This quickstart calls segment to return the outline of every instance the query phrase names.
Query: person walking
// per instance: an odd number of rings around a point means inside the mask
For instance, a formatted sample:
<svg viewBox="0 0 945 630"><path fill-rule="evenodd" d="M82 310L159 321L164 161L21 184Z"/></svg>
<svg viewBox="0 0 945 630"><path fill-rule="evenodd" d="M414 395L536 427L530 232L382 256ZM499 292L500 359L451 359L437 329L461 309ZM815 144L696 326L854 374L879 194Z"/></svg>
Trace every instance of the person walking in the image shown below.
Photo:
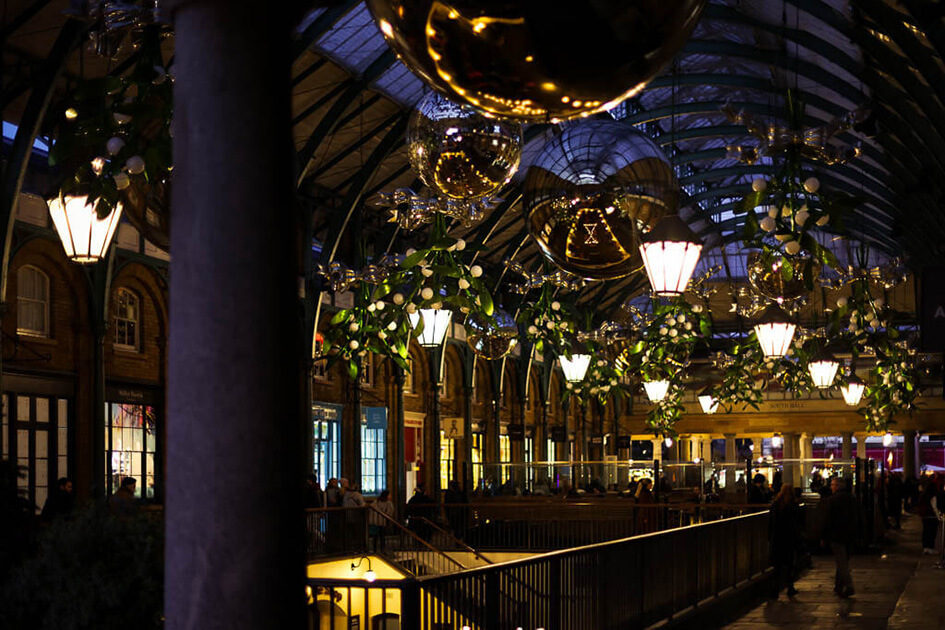
<svg viewBox="0 0 945 630"><path fill-rule="evenodd" d="M938 512L937 499L937 486L933 479L928 479L925 484L918 500L916 508L916 514L922 518L923 529L922 530L922 545L924 554L933 554L935 551L938 523L937 510Z"/></svg>
<svg viewBox="0 0 945 630"><path fill-rule="evenodd" d="M767 503L768 501L764 487L766 479L761 473L753 475L752 484L748 490L748 504L760 504Z"/></svg>
<svg viewBox="0 0 945 630"><path fill-rule="evenodd" d="M829 544L834 555L836 565L834 593L844 598L852 596L855 592L849 565L849 558L857 533L857 502L849 490L848 480L833 476L831 480L831 495L826 501L826 517L822 544L825 548Z"/></svg>
<svg viewBox="0 0 945 630"><path fill-rule="evenodd" d="M773 599L777 599L782 589L786 587L788 596L792 597L798 593L794 585L795 551L799 542L798 509L792 484L786 483L781 485L779 492L773 502L769 512L769 538L771 562L775 570L774 590L772 594Z"/></svg>
<svg viewBox="0 0 945 630"><path fill-rule="evenodd" d="M657 527L657 518L656 509L652 506L655 502L651 489L652 481L648 478L644 478L638 485L636 492L636 502L638 507L636 509L636 530L637 534L643 534L656 531Z"/></svg>

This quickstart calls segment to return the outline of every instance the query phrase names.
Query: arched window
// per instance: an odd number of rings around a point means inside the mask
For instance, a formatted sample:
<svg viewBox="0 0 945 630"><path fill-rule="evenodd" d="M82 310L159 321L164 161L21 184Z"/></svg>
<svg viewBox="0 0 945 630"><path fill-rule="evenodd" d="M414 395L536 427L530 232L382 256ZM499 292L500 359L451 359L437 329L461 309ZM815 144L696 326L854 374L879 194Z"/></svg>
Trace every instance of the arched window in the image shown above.
<svg viewBox="0 0 945 630"><path fill-rule="evenodd" d="M32 266L22 266L17 273L17 333L41 337L49 337L49 279L47 275L37 268Z"/></svg>
<svg viewBox="0 0 945 630"><path fill-rule="evenodd" d="M117 292L114 306L115 328L115 347L126 350L139 351L140 347L140 301L136 294L126 289L120 288Z"/></svg>

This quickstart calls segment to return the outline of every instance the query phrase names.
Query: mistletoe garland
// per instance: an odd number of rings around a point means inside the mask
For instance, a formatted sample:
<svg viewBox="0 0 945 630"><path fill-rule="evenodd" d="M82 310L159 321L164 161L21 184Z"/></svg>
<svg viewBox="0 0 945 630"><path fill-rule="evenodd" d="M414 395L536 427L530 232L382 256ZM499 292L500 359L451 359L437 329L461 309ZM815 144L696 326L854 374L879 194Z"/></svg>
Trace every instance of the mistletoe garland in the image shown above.
<svg viewBox="0 0 945 630"><path fill-rule="evenodd" d="M897 344L892 344L885 349L877 351L877 363L870 371L870 378L873 384L867 387L864 393L866 405L860 412L866 421L868 430L886 432L895 422L895 416L905 414L912 415L918 408L917 400L919 392L916 386L917 376L912 365L912 358L908 349Z"/></svg>
<svg viewBox="0 0 945 630"><path fill-rule="evenodd" d="M763 399L764 384L761 378L761 369L764 357L755 335L753 333L744 341L733 345L730 352L722 352L715 356L715 364L722 374L722 381L712 388L712 393L726 411L730 412L739 407L743 409L750 407L758 409Z"/></svg>
<svg viewBox="0 0 945 630"><path fill-rule="evenodd" d="M630 373L639 375L644 381L659 380L678 381L689 364L691 355L697 343L704 341L711 333L711 318L701 305L690 305L684 298L677 298L667 302L652 299L652 314L644 314L638 311L631 311L642 328L641 338L626 350L621 359Z"/></svg>
<svg viewBox="0 0 945 630"><path fill-rule="evenodd" d="M872 296L868 279L860 279L851 283L851 294L849 298L842 297L837 300L837 307L831 315L831 330L834 335L842 339L850 349L854 363L862 355L875 354L876 362L869 372L869 384L864 392L865 406L860 409L869 430L885 431L894 423L897 415L910 415L917 410L918 386L918 377L913 366L913 356L895 324L898 314L888 307L883 298Z"/></svg>
<svg viewBox="0 0 945 630"><path fill-rule="evenodd" d="M354 307L336 312L326 335L326 345L330 361L347 361L349 374L353 379L358 375L360 359L369 351L392 360L404 370L410 369L407 361L410 337L422 334L424 320L418 317L418 326L412 328L409 315L414 315L421 309L450 309L454 313L473 314L483 321L493 323L494 304L480 266L465 264L461 252L483 251L483 247L470 245L464 241L448 236L444 216L437 214L424 249L410 250L400 262L391 265L377 282L369 282L364 276L372 278L379 274L354 274L356 289Z"/></svg>
<svg viewBox="0 0 945 630"><path fill-rule="evenodd" d="M112 75L83 81L74 91L69 101L63 104L64 118L56 143L50 148L49 166L61 166L59 190L63 195L86 194L101 216L107 216L122 198L122 193L133 184L164 185L169 184L172 167L172 141L173 87L160 48L162 29L157 24L142 28L141 46L137 53L137 62L130 74L123 76Z"/></svg>
<svg viewBox="0 0 945 630"><path fill-rule="evenodd" d="M621 384L622 372L608 361L601 359L593 359L582 382L577 384L567 383L562 399L567 402L573 395L582 405L596 398L602 405L606 405L612 397L621 398L628 395L625 386ZM600 357L603 349L593 343L588 350L592 357Z"/></svg>
<svg viewBox="0 0 945 630"><path fill-rule="evenodd" d="M524 337L532 344L539 355L549 349L558 355L571 356L571 341L576 333L576 327L573 307L556 299L557 287L551 282L545 282L542 286L537 298L521 305L516 321L524 330Z"/></svg>
<svg viewBox="0 0 945 630"><path fill-rule="evenodd" d="M657 437L677 437L675 426L685 410L683 399L684 389L676 384L672 383L663 399L653 404L646 417L647 426L652 430Z"/></svg>

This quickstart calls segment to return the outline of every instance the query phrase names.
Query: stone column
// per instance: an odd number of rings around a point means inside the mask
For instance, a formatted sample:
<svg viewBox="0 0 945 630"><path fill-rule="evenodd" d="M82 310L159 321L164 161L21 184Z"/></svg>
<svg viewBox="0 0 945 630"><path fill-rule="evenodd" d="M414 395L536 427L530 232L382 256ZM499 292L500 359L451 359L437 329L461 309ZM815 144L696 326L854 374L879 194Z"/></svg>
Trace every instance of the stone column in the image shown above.
<svg viewBox="0 0 945 630"><path fill-rule="evenodd" d="M298 628L304 626L304 530L299 489L304 470L296 423L301 416L297 351L300 328L296 290L299 244L294 203L289 82L292 17L284 4L261 10L253 4L206 0L166 0L162 5L175 27L174 175L171 244L173 270L170 280L170 345L168 375L165 612L167 630L210 630L264 628Z"/></svg>
<svg viewBox="0 0 945 630"><path fill-rule="evenodd" d="M797 433L784 433L782 437L783 444L782 453L783 458L782 471L782 479L783 483L791 483L795 488L798 487L799 468L796 460L799 459L799 445Z"/></svg>
<svg viewBox="0 0 945 630"><path fill-rule="evenodd" d="M903 475L905 479L911 476L918 476L917 439L917 432L914 430L903 431Z"/></svg>
<svg viewBox="0 0 945 630"><path fill-rule="evenodd" d="M736 435L731 433L724 434L725 442L725 463L729 465L737 463Z"/></svg>
<svg viewBox="0 0 945 630"><path fill-rule="evenodd" d="M799 446L800 458L804 460L809 460L813 457L812 442L814 436L810 433L804 431L799 438ZM802 488L806 489L809 483L813 465L808 461L804 461L800 467L800 477L799 482Z"/></svg>
<svg viewBox="0 0 945 630"><path fill-rule="evenodd" d="M846 432L841 435L842 440L841 459L844 461L850 461L853 457L853 432Z"/></svg>
<svg viewBox="0 0 945 630"><path fill-rule="evenodd" d="M865 434L856 434L856 457L863 459L867 459L867 445L866 441L867 435Z"/></svg>
<svg viewBox="0 0 945 630"><path fill-rule="evenodd" d="M653 439L652 444L653 460L659 460L662 465L663 446L663 439Z"/></svg>

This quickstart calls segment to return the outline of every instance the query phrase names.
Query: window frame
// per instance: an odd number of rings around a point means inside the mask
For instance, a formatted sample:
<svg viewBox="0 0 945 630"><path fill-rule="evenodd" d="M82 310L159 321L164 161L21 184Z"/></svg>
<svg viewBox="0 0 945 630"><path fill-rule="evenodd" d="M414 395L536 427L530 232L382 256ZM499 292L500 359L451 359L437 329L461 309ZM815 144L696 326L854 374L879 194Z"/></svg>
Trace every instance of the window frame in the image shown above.
<svg viewBox="0 0 945 630"><path fill-rule="evenodd" d="M50 320L51 310L50 306L51 298L51 279L41 268L28 264L20 266L17 270L17 326L16 331L18 335L47 339L51 338L51 324ZM21 304L26 302L33 303L41 303L43 307L43 316L44 330L39 330L26 328L22 325ZM45 300L24 296L22 292L24 285L21 275L28 270L37 273L45 282Z"/></svg>
<svg viewBox="0 0 945 630"><path fill-rule="evenodd" d="M115 327L113 343L113 348L125 351L139 353L142 351L141 318L141 298L136 292L124 287L118 287L115 292L115 298L114 311L113 315ZM121 295L127 295L133 297L135 304L135 320L119 316L118 302ZM131 322L135 325L134 332L135 339L133 344L121 343L118 339L119 335L120 323ZM127 325L126 327L126 340L127 338Z"/></svg>

